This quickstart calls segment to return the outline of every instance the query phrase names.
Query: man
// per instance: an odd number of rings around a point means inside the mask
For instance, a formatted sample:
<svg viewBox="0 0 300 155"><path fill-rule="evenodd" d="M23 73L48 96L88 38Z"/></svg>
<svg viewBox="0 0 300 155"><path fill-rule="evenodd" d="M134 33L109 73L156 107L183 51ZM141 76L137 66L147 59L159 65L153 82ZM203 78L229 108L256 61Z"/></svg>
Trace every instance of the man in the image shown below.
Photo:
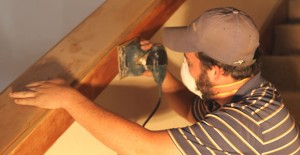
<svg viewBox="0 0 300 155"><path fill-rule="evenodd" d="M260 75L256 53L259 43L259 35L255 26L250 17L243 12L233 8L217 8L207 11L187 27L165 28L164 33L165 45L173 50L184 53L184 62L181 70L183 82L192 93L191 93L178 81L172 75L168 73L163 84L164 96L172 107L182 116L195 124L188 127L158 131L150 131L137 124L122 118L96 105L75 90L65 85L62 80L54 80L32 83L27 86L30 91L14 92L10 94L17 104L34 106L51 109L63 108L78 122L102 142L120 154L203 154L300 154L300 148L299 133L294 121L285 107L276 89L268 82L262 79ZM141 41L142 48L146 50L151 47L151 43L147 41Z"/></svg>

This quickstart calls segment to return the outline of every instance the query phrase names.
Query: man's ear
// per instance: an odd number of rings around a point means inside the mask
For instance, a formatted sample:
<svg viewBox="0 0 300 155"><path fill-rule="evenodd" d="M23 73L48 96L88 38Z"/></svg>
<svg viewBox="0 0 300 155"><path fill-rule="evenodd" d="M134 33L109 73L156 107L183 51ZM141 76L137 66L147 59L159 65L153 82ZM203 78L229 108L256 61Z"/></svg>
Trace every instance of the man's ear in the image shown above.
<svg viewBox="0 0 300 155"><path fill-rule="evenodd" d="M213 76L214 80L218 80L223 74L224 76L224 72L223 68L219 68L221 67L214 65L216 66L212 66L211 71L213 72Z"/></svg>

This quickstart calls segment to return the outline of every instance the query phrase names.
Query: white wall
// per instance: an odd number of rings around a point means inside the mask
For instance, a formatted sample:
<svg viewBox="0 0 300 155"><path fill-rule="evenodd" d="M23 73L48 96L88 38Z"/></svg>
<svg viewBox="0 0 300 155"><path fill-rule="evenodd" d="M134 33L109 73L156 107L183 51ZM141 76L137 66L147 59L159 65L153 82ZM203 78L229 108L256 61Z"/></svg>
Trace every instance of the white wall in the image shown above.
<svg viewBox="0 0 300 155"><path fill-rule="evenodd" d="M43 55L76 26L92 12L102 4L106 0L91 0L87 1L77 0L1 0L0 3L0 92L6 87L39 58Z"/></svg>

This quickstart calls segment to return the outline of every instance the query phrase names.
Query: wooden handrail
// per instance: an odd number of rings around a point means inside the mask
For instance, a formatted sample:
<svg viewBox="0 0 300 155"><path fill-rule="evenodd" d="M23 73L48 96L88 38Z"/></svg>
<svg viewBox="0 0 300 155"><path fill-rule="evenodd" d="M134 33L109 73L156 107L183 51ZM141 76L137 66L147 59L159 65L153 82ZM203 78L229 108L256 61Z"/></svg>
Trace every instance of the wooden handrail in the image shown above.
<svg viewBox="0 0 300 155"><path fill-rule="evenodd" d="M57 77L63 78L82 93L91 99L94 100L118 73L116 47L121 43L138 36L149 39L182 3L185 0L124 0L120 1L114 0L107 1L77 27L31 67L8 87L0 96L0 154L43 154L68 127L72 124L73 120L64 110L46 110L32 107L15 105L7 94L13 90L20 90L24 89L24 85L34 81L46 80Z"/></svg>

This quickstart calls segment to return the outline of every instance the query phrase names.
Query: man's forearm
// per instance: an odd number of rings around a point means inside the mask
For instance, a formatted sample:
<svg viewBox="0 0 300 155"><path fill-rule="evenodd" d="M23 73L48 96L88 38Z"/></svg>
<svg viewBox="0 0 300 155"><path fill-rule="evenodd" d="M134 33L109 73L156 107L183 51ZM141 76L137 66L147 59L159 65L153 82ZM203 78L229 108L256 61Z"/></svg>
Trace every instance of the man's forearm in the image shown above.
<svg viewBox="0 0 300 155"><path fill-rule="evenodd" d="M176 79L171 73L167 72L164 83L163 84L163 88L164 98L166 101L178 114L191 122L194 122L194 120L192 116L191 117L190 108L192 102L193 102L195 95L188 91L183 84Z"/></svg>
<svg viewBox="0 0 300 155"><path fill-rule="evenodd" d="M100 107L88 100L72 104L65 107L66 111L79 123L90 132L98 139L106 145L119 153L124 154L151 154L152 151L156 152L160 152L161 147L166 149L171 147L173 151L177 152L177 150L168 135L166 131L160 131L154 132L146 129L135 123L131 122Z"/></svg>

